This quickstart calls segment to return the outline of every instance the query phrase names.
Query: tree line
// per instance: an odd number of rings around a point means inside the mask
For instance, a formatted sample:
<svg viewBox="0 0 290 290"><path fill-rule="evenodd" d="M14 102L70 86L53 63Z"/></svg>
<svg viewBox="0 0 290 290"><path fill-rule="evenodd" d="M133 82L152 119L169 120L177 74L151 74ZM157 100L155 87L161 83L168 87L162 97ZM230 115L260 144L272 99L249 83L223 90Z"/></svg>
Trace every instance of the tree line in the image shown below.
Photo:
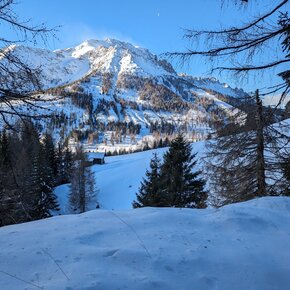
<svg viewBox="0 0 290 290"><path fill-rule="evenodd" d="M66 145L55 144L51 135L47 133L40 135L33 123L28 120L24 120L19 126L19 131L2 131L0 134L0 226L35 220L50 217L59 210L59 206L56 195L54 193L54 187L62 184L71 182L70 197L70 204L74 211L82 212L89 200L89 196L95 191L95 186L92 174L89 169L84 168L86 157L83 153L72 154ZM81 178L79 183L75 183L77 173ZM79 186L85 189L79 191ZM78 203L76 199L83 199Z"/></svg>

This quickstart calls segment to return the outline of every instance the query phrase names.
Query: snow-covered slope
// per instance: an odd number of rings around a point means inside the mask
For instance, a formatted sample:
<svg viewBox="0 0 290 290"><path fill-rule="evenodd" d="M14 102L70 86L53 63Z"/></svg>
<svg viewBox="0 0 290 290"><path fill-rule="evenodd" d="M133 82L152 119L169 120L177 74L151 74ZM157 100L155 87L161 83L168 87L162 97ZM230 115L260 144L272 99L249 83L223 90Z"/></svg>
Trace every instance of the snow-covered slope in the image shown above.
<svg viewBox="0 0 290 290"><path fill-rule="evenodd" d="M99 190L98 198L101 208L108 209L118 209L120 210L132 208L132 203L136 198L136 193L137 193L142 179L145 175L146 168L149 168L150 160L153 156L153 152L156 152L161 159L163 155L168 148L161 148L159 149L146 151L127 155L115 156L106 158L106 164L102 166L95 165L91 168L95 173L96 184ZM197 158L201 158L205 151L204 146L204 142L197 142L192 144L192 150L194 153L198 153ZM206 173L204 177L206 180Z"/></svg>
<svg viewBox="0 0 290 290"><path fill-rule="evenodd" d="M96 210L80 215L64 216L18 225L4 227L0 229L0 289L7 290L39 289L56 290L72 289L133 290L149 289L170 290L184 290L188 289L209 290L217 289L228 290L243 290L247 289L264 290L287 290L290 284L290 254L289 250L290 238L290 198L282 197L268 197L228 206L218 209L207 209L203 210L164 208L147 208L125 211L116 211Z"/></svg>
<svg viewBox="0 0 290 290"><path fill-rule="evenodd" d="M89 72L90 68L89 60L82 58L76 58L71 55L66 55L62 53L55 52L43 49L28 47L21 45L13 45L9 47L11 55L12 55L24 63L28 64L31 69L38 69L41 71L40 80L42 84L43 89L69 83L78 79L82 77ZM0 57L0 61L5 63L7 60ZM14 68L15 70L18 68Z"/></svg>
<svg viewBox="0 0 290 290"><path fill-rule="evenodd" d="M245 97L245 93L242 89L234 88L234 89L230 87L227 83L222 83L217 79L213 77L211 78L207 78L193 77L186 75L185 77L190 80L193 84L202 89L209 92L214 92L221 95L236 98L241 98Z"/></svg>
<svg viewBox="0 0 290 290"><path fill-rule="evenodd" d="M132 203L135 199L143 177L145 177L145 172L147 168L149 169L150 160L155 152L161 159L164 153L169 148L160 148L158 149L150 150L136 153L117 156L105 157L105 165L95 165L91 167L92 171L94 172L97 190L97 200L101 209L118 210L126 210L132 208ZM63 214L67 214L71 213L68 206L69 200L69 186L67 184L56 187L55 192L58 198L58 202L60 205L61 211L55 213L56 215ZM192 149L193 153L197 153L197 157L199 160L204 156L205 150L205 143L204 141L192 143ZM198 170L202 169L202 162L198 163L199 168L194 168ZM93 157L95 153L89 153L89 157ZM90 204L90 208L94 208L96 204ZM204 175L205 180L207 180L206 172Z"/></svg>

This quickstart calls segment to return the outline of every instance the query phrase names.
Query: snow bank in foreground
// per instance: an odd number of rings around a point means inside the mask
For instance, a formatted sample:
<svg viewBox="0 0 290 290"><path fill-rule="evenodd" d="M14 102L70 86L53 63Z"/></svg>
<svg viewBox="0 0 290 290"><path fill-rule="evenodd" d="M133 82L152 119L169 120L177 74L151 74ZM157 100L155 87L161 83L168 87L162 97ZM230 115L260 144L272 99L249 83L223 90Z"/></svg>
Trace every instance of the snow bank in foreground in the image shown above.
<svg viewBox="0 0 290 290"><path fill-rule="evenodd" d="M130 289L134 290L149 289L179 290L196 289L220 289L225 290L242 289L268 290L289 289L290 281L290 198L276 197L267 197L244 203L227 206L218 210L212 209L201 210L162 208L147 208L123 211L94 210L81 215L67 215L30 223L0 228L0 289L59 289L64 290L83 289Z"/></svg>

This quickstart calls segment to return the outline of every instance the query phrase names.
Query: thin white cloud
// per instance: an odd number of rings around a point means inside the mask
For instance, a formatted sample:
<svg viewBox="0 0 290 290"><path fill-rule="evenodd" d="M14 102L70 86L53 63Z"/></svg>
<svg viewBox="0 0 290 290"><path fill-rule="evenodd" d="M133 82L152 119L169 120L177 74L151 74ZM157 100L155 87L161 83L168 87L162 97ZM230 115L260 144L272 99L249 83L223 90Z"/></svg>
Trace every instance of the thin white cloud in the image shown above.
<svg viewBox="0 0 290 290"><path fill-rule="evenodd" d="M132 43L132 44L140 46L140 43L138 43L130 37L120 32L116 31L111 31L98 28L93 28L85 24L81 23L76 23L72 24L66 25L61 28L59 32L59 40L58 45L61 46L56 48L62 48L75 46L89 39L99 39L101 40L107 38L112 38Z"/></svg>

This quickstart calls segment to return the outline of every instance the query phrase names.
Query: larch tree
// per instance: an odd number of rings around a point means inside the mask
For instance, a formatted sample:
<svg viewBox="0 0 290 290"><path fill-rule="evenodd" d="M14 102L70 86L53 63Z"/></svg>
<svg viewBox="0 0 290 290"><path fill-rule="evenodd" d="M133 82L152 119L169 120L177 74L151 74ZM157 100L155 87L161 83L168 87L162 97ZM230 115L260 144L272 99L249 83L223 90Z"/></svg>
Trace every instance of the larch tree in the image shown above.
<svg viewBox="0 0 290 290"><path fill-rule="evenodd" d="M229 131L227 127L218 129L217 138L207 142L207 154L204 159L210 182L213 194L215 197L213 204L217 206L234 202L245 201L257 197L279 195L285 195L290 184L286 177L283 167L289 153L289 137L283 131L283 121L280 125L275 124L271 124L271 120L267 120L267 116L260 101L257 90L256 95L258 101L251 103L251 110L246 114L240 110L238 119L232 120L233 124Z"/></svg>
<svg viewBox="0 0 290 290"><path fill-rule="evenodd" d="M290 20L288 11L289 7L289 0L281 0L277 1L273 1L272 6L269 10L252 17L249 21L238 26L232 26L226 27L216 30L207 30L185 29L184 38L190 41L191 47L185 51L179 52L168 53L169 56L178 58L186 62L195 57L203 57L207 60L212 61L212 72L232 72L238 78L242 78L247 76L251 73L259 73L266 72L271 73L271 69L279 70L278 75L281 79L281 83L276 84L261 92L261 96L273 93L280 93L281 96L277 105L278 107L290 91L290 69L285 69L284 65L290 63ZM247 3L252 1L237 0L236 3ZM272 47L276 47L274 54ZM198 45L202 45L201 50Z"/></svg>
<svg viewBox="0 0 290 290"><path fill-rule="evenodd" d="M288 184L284 182L283 166L279 161L280 155L286 155L289 148L289 135L283 133L281 129L266 121L265 109L262 105L261 97L271 94L281 94L275 109L284 101L290 90L290 70L284 67L290 62L290 20L288 12L289 0L280 0L272 3L272 7L267 11L259 14L247 22L240 25L227 27L217 30L200 30L190 29L185 31L185 38L191 41L191 47L187 51L170 53L170 57L176 57L185 62L196 56L212 61L212 72L228 72L233 73L235 77L240 79L248 77L255 73L271 73L271 69L277 71L282 82L269 86L261 92L257 91L253 94L248 95L244 101L250 102L253 110L247 113L250 121L247 125L243 124L233 126L234 130L227 136L211 142L208 157L212 174L212 187L216 189L221 198L219 202L226 203L244 200L258 196L283 194ZM237 0L236 3L243 3L247 5L250 1ZM237 119L232 122L237 124L241 119ZM272 46L276 48L274 55ZM200 50L198 43L203 45ZM272 118L274 124L275 118L274 114Z"/></svg>
<svg viewBox="0 0 290 290"><path fill-rule="evenodd" d="M89 203L95 202L97 208L98 206L96 199L96 194L97 190L96 189L94 173L92 171L90 167L88 167L87 162L86 154L82 150L82 148L78 148L74 159L74 163L72 168L71 179L70 200L70 204L73 212L78 213L82 213L88 210Z"/></svg>
<svg viewBox="0 0 290 290"><path fill-rule="evenodd" d="M11 116L15 116L21 119L29 117L40 118L46 117L50 114L35 115L28 112L32 110L25 111L21 110L19 104L24 105L31 109L41 107L38 105L39 99L39 95L42 91L41 74L41 67L32 68L12 49L14 45L26 43L30 43L34 44L40 41L46 43L49 36L55 36L56 28L47 28L44 24L38 25L32 25L30 20L21 19L15 12L15 7L18 3L14 0L0 0L0 24L2 29L10 32L14 37L9 38L4 35L0 36L0 116L8 129L14 128L14 123L10 119Z"/></svg>

